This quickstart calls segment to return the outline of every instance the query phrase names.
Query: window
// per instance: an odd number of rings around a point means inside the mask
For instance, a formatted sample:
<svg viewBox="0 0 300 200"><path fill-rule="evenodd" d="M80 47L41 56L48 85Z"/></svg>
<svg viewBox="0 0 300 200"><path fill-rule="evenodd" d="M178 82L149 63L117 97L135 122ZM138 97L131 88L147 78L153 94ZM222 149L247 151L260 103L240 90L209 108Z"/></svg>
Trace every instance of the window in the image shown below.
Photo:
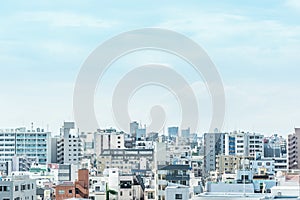
<svg viewBox="0 0 300 200"><path fill-rule="evenodd" d="M19 186L17 184L15 187L15 191L19 191Z"/></svg>
<svg viewBox="0 0 300 200"><path fill-rule="evenodd" d="M124 195L123 194L121 190L120 192L120 196Z"/></svg>
<svg viewBox="0 0 300 200"><path fill-rule="evenodd" d="M72 190L69 190L69 194L72 194Z"/></svg>
<svg viewBox="0 0 300 200"><path fill-rule="evenodd" d="M65 191L64 190L60 190L59 189L58 194L65 194Z"/></svg>
<svg viewBox="0 0 300 200"><path fill-rule="evenodd" d="M182 196L182 194L175 194L175 199L183 199Z"/></svg>
<svg viewBox="0 0 300 200"><path fill-rule="evenodd" d="M151 192L149 192L148 195L148 199L154 199L154 194Z"/></svg>

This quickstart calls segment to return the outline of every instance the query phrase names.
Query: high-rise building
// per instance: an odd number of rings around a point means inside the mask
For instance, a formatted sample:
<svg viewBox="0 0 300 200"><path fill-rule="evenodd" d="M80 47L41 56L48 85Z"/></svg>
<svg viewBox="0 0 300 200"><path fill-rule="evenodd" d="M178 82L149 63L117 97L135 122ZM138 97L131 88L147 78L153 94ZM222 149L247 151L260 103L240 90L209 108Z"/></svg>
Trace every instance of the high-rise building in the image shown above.
<svg viewBox="0 0 300 200"><path fill-rule="evenodd" d="M300 169L300 157L298 149L300 149L300 128L295 128L295 133L288 135L288 157L289 169Z"/></svg>
<svg viewBox="0 0 300 200"><path fill-rule="evenodd" d="M131 137L136 138L136 132L139 127L139 123L135 121L133 122L131 122L130 125L130 131Z"/></svg>
<svg viewBox="0 0 300 200"><path fill-rule="evenodd" d="M208 173L211 171L215 171L216 169L216 156L219 155L224 155L225 153L225 133L205 133L204 136L204 162L205 172Z"/></svg>
<svg viewBox="0 0 300 200"><path fill-rule="evenodd" d="M83 146L81 138L79 136L78 130L75 129L75 123L73 122L64 122L64 124L60 130L60 136L51 139L51 154L50 152L51 158L51 163L68 164L79 164L83 156Z"/></svg>
<svg viewBox="0 0 300 200"><path fill-rule="evenodd" d="M168 136L169 138L173 138L178 137L178 127L168 127Z"/></svg>
<svg viewBox="0 0 300 200"><path fill-rule="evenodd" d="M22 126L22 128L12 129L0 129L0 160L8 161L12 160L12 157L17 156L25 156L32 162L37 162L43 164L47 163L49 159L50 155L50 149L49 145L51 133L40 128L28 130Z"/></svg>
<svg viewBox="0 0 300 200"><path fill-rule="evenodd" d="M190 128L186 128L188 129L182 129L181 132L181 137L188 138L190 137Z"/></svg>

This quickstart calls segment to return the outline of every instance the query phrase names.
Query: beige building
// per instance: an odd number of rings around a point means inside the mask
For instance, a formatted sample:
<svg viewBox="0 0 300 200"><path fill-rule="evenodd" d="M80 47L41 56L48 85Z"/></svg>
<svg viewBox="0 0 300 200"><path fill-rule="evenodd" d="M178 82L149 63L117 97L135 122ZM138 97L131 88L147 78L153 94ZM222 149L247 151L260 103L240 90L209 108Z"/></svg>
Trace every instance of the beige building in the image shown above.
<svg viewBox="0 0 300 200"><path fill-rule="evenodd" d="M232 155L218 155L216 158L216 170L218 173L219 174L233 174L237 171L236 170L244 168L243 167L240 163L241 163L241 159L245 158L246 159L252 160L255 158L253 157L236 156Z"/></svg>

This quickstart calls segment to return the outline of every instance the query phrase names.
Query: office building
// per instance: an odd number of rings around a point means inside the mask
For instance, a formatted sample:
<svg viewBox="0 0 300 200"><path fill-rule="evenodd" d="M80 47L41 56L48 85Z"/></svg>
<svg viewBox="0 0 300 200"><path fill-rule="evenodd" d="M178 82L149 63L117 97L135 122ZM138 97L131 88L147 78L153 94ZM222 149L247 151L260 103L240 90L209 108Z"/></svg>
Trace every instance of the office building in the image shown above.
<svg viewBox="0 0 300 200"><path fill-rule="evenodd" d="M0 129L0 160L7 161L11 161L14 156L25 156L31 162L37 162L43 164L47 163L49 159L51 150L49 144L51 133L40 128L34 129L29 130L23 127L22 128L12 129Z"/></svg>

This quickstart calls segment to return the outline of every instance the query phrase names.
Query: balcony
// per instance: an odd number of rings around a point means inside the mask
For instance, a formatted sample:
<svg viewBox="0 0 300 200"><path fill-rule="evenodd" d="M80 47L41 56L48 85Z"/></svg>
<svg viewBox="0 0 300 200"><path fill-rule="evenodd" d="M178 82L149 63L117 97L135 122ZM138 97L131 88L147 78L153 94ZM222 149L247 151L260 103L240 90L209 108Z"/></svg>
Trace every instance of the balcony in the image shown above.
<svg viewBox="0 0 300 200"><path fill-rule="evenodd" d="M191 178L190 177L189 175L180 175L176 174L178 175L174 174L170 174L166 175L166 180L171 181L176 181L178 180L187 181Z"/></svg>

